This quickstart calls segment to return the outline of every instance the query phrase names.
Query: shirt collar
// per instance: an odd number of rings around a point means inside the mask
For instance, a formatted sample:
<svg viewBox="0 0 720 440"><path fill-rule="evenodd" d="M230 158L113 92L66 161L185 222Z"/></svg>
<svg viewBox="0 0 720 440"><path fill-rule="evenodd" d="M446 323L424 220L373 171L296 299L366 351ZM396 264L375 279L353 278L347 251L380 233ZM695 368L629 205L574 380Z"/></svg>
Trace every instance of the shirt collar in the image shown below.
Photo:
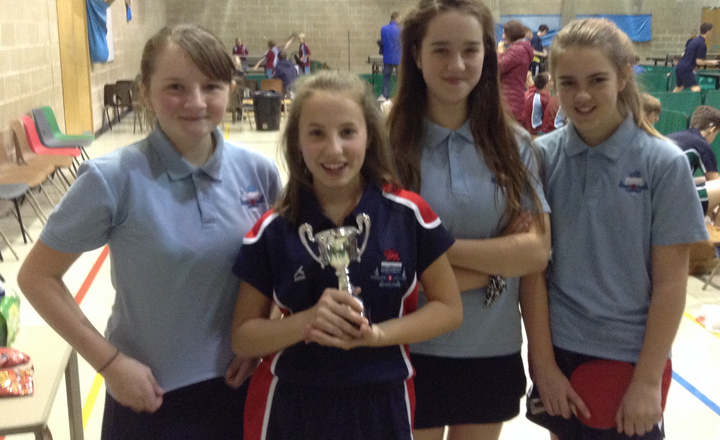
<svg viewBox="0 0 720 440"><path fill-rule="evenodd" d="M700 129L694 127L690 127L688 130L688 132L693 134L694 135L704 139L704 138L701 133Z"/></svg>
<svg viewBox="0 0 720 440"><path fill-rule="evenodd" d="M299 218L299 224L308 223L313 227L314 231L318 232L337 227L329 218L325 216L313 192L304 188L301 192L301 203L302 209ZM344 220L343 226L357 226L355 219L358 214L363 213L371 215L377 205L377 201L382 195L382 188L375 184L369 183L365 189L358 204Z"/></svg>
<svg viewBox="0 0 720 440"><path fill-rule="evenodd" d="M637 127L634 121L633 113L629 112L622 123L610 138L594 147L588 146L575 129L572 121L569 121L567 128L568 136L565 149L568 156L574 156L592 149L614 161L618 159L624 151L626 146L630 143L637 133Z"/></svg>
<svg viewBox="0 0 720 440"><path fill-rule="evenodd" d="M148 137L149 143L151 147L159 157L168 174L172 180L178 180L183 179L196 172L202 172L215 180L222 181L222 158L224 150L224 139L220 130L216 127L212 133L215 143L215 150L209 161L205 164L199 167L193 165L183 158L160 128L157 126Z"/></svg>
<svg viewBox="0 0 720 440"><path fill-rule="evenodd" d="M440 126L426 119L425 120L425 131L424 135L425 143L429 148L436 148L446 144L446 140L450 135L454 133L464 138L467 142L474 143L473 137L470 128L470 121L468 120L459 128L454 131Z"/></svg>

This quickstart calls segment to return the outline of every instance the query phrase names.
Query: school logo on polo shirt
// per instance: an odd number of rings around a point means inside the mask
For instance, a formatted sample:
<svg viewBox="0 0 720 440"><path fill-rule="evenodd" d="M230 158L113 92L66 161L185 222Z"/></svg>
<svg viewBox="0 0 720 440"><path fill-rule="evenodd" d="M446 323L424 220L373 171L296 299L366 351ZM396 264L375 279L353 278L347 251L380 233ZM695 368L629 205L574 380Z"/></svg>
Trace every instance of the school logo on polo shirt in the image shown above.
<svg viewBox="0 0 720 440"><path fill-rule="evenodd" d="M627 193L633 193L637 194L644 190L649 189L648 185L642 177L640 171L636 171L629 174L624 180L620 182L619 187L624 189Z"/></svg>
<svg viewBox="0 0 720 440"><path fill-rule="evenodd" d="M264 196L255 186L250 186L241 192L240 198L242 205L252 207L260 207L261 203L264 207Z"/></svg>
<svg viewBox="0 0 720 440"><path fill-rule="evenodd" d="M384 251L385 261L381 261L379 267L376 268L370 278L379 283L379 287L390 288L398 288L406 281L406 275L398 251L393 249L388 249Z"/></svg>

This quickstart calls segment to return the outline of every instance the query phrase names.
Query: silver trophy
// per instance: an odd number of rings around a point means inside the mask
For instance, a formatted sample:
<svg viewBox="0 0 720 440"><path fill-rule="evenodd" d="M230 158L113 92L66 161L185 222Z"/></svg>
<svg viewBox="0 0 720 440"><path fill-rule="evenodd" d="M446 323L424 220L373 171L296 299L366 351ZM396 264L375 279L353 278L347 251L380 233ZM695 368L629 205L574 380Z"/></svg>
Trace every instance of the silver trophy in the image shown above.
<svg viewBox="0 0 720 440"><path fill-rule="evenodd" d="M348 265L354 261L360 262L362 255L365 251L369 236L370 219L367 214L361 213L356 216L358 228L347 226L326 230L313 235L312 225L305 223L299 227L300 238L304 246L310 254L323 268L329 265L335 269L338 280L338 290L346 291L351 295L362 305L363 303L360 297L354 294L354 287L350 282ZM363 245L358 250L357 237L364 232ZM319 257L311 248L309 242L316 243L319 251Z"/></svg>

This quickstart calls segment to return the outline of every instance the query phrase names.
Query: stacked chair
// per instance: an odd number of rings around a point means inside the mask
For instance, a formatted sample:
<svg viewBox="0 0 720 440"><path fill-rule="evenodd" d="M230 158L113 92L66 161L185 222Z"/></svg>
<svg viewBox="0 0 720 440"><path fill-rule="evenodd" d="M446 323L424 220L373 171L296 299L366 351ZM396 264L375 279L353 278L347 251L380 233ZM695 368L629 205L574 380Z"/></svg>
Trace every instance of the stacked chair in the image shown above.
<svg viewBox="0 0 720 440"><path fill-rule="evenodd" d="M134 80L119 80L114 83L104 85L103 92L103 101L104 105L103 114L103 126L107 118L108 127L112 130L113 121L119 122L122 111L136 109L136 113L134 123L134 131L135 129L135 123L139 121L142 132L142 115L138 113L137 106L140 100L139 87L139 79ZM113 118L109 117L111 108L113 112Z"/></svg>
<svg viewBox="0 0 720 440"><path fill-rule="evenodd" d="M56 175L61 177L60 182L64 185L65 189L69 188L71 182L65 174L63 170L67 170L73 177L76 177L76 164L74 159L80 155L80 150L77 148L68 152L72 154L48 154L36 153L31 149L25 129L24 123L20 120L13 120L11 124L15 141L16 155L19 163L31 166L36 166L40 164L54 167ZM31 131L36 129L31 126ZM31 119L28 123L32 123Z"/></svg>
<svg viewBox="0 0 720 440"><path fill-rule="evenodd" d="M47 218L33 194L33 190L37 190L44 195L51 205L55 205L43 186L46 181L51 181L61 193L62 191L51 179L56 169L55 164L38 162L20 164L13 162L4 149L0 149L0 199L8 200L13 202L14 214L18 221L24 242L33 242L23 222L20 206L26 198L40 220L44 223ZM15 124L13 133L16 134L19 128ZM14 254L14 250L10 247Z"/></svg>
<svg viewBox="0 0 720 440"><path fill-rule="evenodd" d="M83 159L89 159L85 147L90 145L94 140L94 136L90 134L76 135L65 135L60 130L57 121L51 108L46 106L45 107L33 109L32 112L35 121L38 134L43 145L49 148L80 148Z"/></svg>

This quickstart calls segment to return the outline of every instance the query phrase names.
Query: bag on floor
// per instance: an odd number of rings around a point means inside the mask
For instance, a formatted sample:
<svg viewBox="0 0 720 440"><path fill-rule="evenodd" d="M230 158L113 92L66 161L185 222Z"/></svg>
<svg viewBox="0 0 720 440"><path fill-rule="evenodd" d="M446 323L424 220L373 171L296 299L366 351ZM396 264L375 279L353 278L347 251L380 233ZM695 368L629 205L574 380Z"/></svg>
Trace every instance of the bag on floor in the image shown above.
<svg viewBox="0 0 720 440"><path fill-rule="evenodd" d="M0 281L0 347L9 347L15 339L20 327L20 317L19 308L20 304L18 295L12 290L6 291Z"/></svg>

